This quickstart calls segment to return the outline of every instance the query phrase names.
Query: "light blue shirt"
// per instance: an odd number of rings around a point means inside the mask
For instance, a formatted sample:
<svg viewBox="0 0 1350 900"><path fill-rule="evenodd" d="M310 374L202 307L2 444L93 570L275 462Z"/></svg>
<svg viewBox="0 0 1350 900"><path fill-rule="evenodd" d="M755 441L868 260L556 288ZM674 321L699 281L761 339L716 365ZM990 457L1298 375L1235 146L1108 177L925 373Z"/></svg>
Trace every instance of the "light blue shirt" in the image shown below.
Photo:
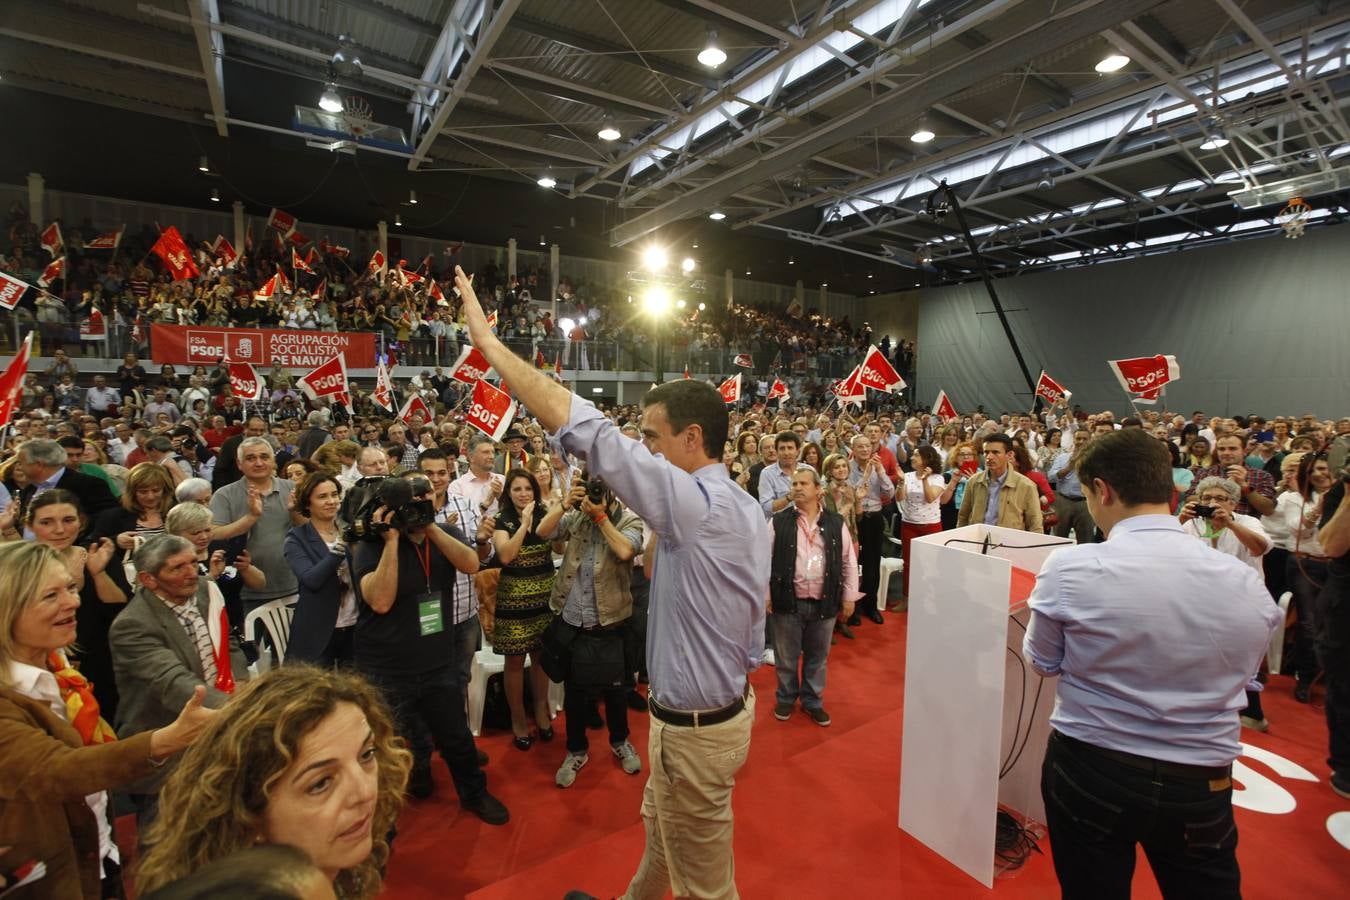
<svg viewBox="0 0 1350 900"><path fill-rule="evenodd" d="M1076 499L1084 496L1082 487L1075 469L1069 465L1072 455L1072 451L1061 451L1056 455L1048 468L1047 476L1063 471L1055 481L1055 492L1057 496L1062 495L1069 499Z"/></svg>
<svg viewBox="0 0 1350 900"><path fill-rule="evenodd" d="M1009 469L1005 468L1003 475L996 479L986 471L988 491L988 499L983 521L985 525L994 526L998 524L999 508L999 498L1008 476Z"/></svg>
<svg viewBox="0 0 1350 900"><path fill-rule="evenodd" d="M790 493L791 483L791 474L784 472L779 463L761 470L758 486L758 494L760 505L764 512L766 520L774 514L772 507L773 503L781 497ZM798 462L794 471L809 467L806 463Z"/></svg>
<svg viewBox="0 0 1350 900"><path fill-rule="evenodd" d="M565 448L588 462L590 471L603 477L620 501L640 516L659 537L650 595L646 652L652 693L661 705L675 710L694 711L724 707L744 694L748 672L758 667L763 656L765 617L771 554L767 523L755 500L731 479L720 460L689 474L648 451L643 444L626 437L588 401L573 395L568 422L556 434Z"/></svg>
<svg viewBox="0 0 1350 900"><path fill-rule="evenodd" d="M1055 551L1043 565L1029 603L1031 615L1023 649L1025 658L1040 673L1060 676L1050 724L1067 736L1098 746L1161 760L1204 766L1227 766L1239 754L1239 712L1246 704L1244 690L1266 649L1270 636L1285 619L1252 567L1199 541L1186 539L1179 521L1169 515L1144 515L1117 522L1104 543L1079 544Z"/></svg>

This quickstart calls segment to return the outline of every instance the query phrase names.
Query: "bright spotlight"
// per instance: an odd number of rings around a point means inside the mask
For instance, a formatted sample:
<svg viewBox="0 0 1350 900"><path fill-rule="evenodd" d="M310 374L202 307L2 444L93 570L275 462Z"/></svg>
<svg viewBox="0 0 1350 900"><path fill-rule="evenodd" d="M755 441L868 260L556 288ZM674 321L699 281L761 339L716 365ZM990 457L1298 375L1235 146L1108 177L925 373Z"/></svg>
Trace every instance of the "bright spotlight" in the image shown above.
<svg viewBox="0 0 1350 900"><path fill-rule="evenodd" d="M658 287L651 287L644 294L642 299L644 308L648 314L655 316L662 315L668 311L670 306L670 298L665 289Z"/></svg>
<svg viewBox="0 0 1350 900"><path fill-rule="evenodd" d="M325 87L318 102L319 107L326 112L335 113L342 112L344 108L343 100L337 90L336 84L332 82L328 82Z"/></svg>
<svg viewBox="0 0 1350 900"><path fill-rule="evenodd" d="M571 318L561 318L558 323L559 327L564 335L569 335L577 324Z"/></svg>
<svg viewBox="0 0 1350 900"><path fill-rule="evenodd" d="M1094 68L1099 73L1105 74L1116 72L1128 65L1130 61L1129 57L1117 52L1112 52L1097 63Z"/></svg>
<svg viewBox="0 0 1350 900"><path fill-rule="evenodd" d="M653 245L646 248L643 252L642 258L644 267L650 271L657 272L665 269L668 263L668 256L665 249L657 245Z"/></svg>
<svg viewBox="0 0 1350 900"><path fill-rule="evenodd" d="M537 184L541 187L548 189L554 188L557 184L556 180L551 173L546 172L537 179Z"/></svg>
<svg viewBox="0 0 1350 900"><path fill-rule="evenodd" d="M725 62L727 55L717 44L717 31L709 30L707 34L707 40L705 46L697 56L698 61L706 67L715 68Z"/></svg>
<svg viewBox="0 0 1350 900"><path fill-rule="evenodd" d="M676 302L676 307L679 309L684 309L686 306L686 301L682 299Z"/></svg>
<svg viewBox="0 0 1350 900"><path fill-rule="evenodd" d="M587 323L587 318L584 316L578 318L578 324L584 327Z"/></svg>
<svg viewBox="0 0 1350 900"><path fill-rule="evenodd" d="M714 221L720 221L726 218L726 214L719 210L713 210L708 217Z"/></svg>
<svg viewBox="0 0 1350 900"><path fill-rule="evenodd" d="M698 306L698 310L703 312L706 308L706 304L701 302L700 302Z"/></svg>
<svg viewBox="0 0 1350 900"><path fill-rule="evenodd" d="M693 272L696 267L696 261L691 257L687 257L682 260L681 267L682 271L687 274Z"/></svg>

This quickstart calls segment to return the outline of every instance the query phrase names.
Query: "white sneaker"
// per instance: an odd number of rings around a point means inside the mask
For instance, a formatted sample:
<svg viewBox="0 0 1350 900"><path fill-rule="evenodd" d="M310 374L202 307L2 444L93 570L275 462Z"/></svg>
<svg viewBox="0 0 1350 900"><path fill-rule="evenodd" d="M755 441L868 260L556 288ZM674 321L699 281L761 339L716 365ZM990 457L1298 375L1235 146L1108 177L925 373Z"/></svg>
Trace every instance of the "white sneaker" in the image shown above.
<svg viewBox="0 0 1350 900"><path fill-rule="evenodd" d="M764 665L772 666L776 665L774 650L771 648L766 648L763 655L762 660Z"/></svg>
<svg viewBox="0 0 1350 900"><path fill-rule="evenodd" d="M612 751L621 762L622 769L629 774L637 774L641 772L642 766L638 753L629 740L625 740L621 745L611 745Z"/></svg>
<svg viewBox="0 0 1350 900"><path fill-rule="evenodd" d="M588 754L579 754L569 753L556 773L555 780L556 785L561 788L569 787L574 783L578 771L588 763Z"/></svg>

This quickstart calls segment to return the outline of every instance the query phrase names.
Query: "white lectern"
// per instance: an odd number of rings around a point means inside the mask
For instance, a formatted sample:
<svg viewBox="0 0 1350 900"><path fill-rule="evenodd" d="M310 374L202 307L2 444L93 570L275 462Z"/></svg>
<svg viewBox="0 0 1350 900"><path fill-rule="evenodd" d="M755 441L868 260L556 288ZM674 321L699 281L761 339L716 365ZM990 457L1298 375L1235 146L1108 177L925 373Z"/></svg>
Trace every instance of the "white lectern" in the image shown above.
<svg viewBox="0 0 1350 900"><path fill-rule="evenodd" d="M987 887L993 885L996 815L1000 805L1034 822L1045 822L1039 786L1056 680L1042 679L1020 660L1029 595L1042 562L1068 539L979 524L914 539L911 544L909 604L899 812L899 826Z"/></svg>

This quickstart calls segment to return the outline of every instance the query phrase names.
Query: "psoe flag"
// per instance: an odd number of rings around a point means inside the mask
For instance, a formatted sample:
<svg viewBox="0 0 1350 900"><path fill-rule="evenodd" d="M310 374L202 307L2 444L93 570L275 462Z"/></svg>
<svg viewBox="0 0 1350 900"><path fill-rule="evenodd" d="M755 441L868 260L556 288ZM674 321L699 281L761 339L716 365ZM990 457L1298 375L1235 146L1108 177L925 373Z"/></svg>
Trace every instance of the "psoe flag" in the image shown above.
<svg viewBox="0 0 1350 900"><path fill-rule="evenodd" d="M726 380L717 388L725 403L732 404L738 402L741 396L742 382L742 375L738 373Z"/></svg>
<svg viewBox="0 0 1350 900"><path fill-rule="evenodd" d="M1158 355L1151 357L1134 358L1121 360L1108 360L1108 364L1116 376L1123 389L1128 393L1137 395L1141 401L1154 402L1159 398L1160 389L1166 384L1180 379L1180 367L1175 357L1171 355Z"/></svg>
<svg viewBox="0 0 1350 900"><path fill-rule="evenodd" d="M959 416L948 396L944 390L940 390L936 401L932 409L932 414L938 417L940 420L945 421L959 417Z"/></svg>

